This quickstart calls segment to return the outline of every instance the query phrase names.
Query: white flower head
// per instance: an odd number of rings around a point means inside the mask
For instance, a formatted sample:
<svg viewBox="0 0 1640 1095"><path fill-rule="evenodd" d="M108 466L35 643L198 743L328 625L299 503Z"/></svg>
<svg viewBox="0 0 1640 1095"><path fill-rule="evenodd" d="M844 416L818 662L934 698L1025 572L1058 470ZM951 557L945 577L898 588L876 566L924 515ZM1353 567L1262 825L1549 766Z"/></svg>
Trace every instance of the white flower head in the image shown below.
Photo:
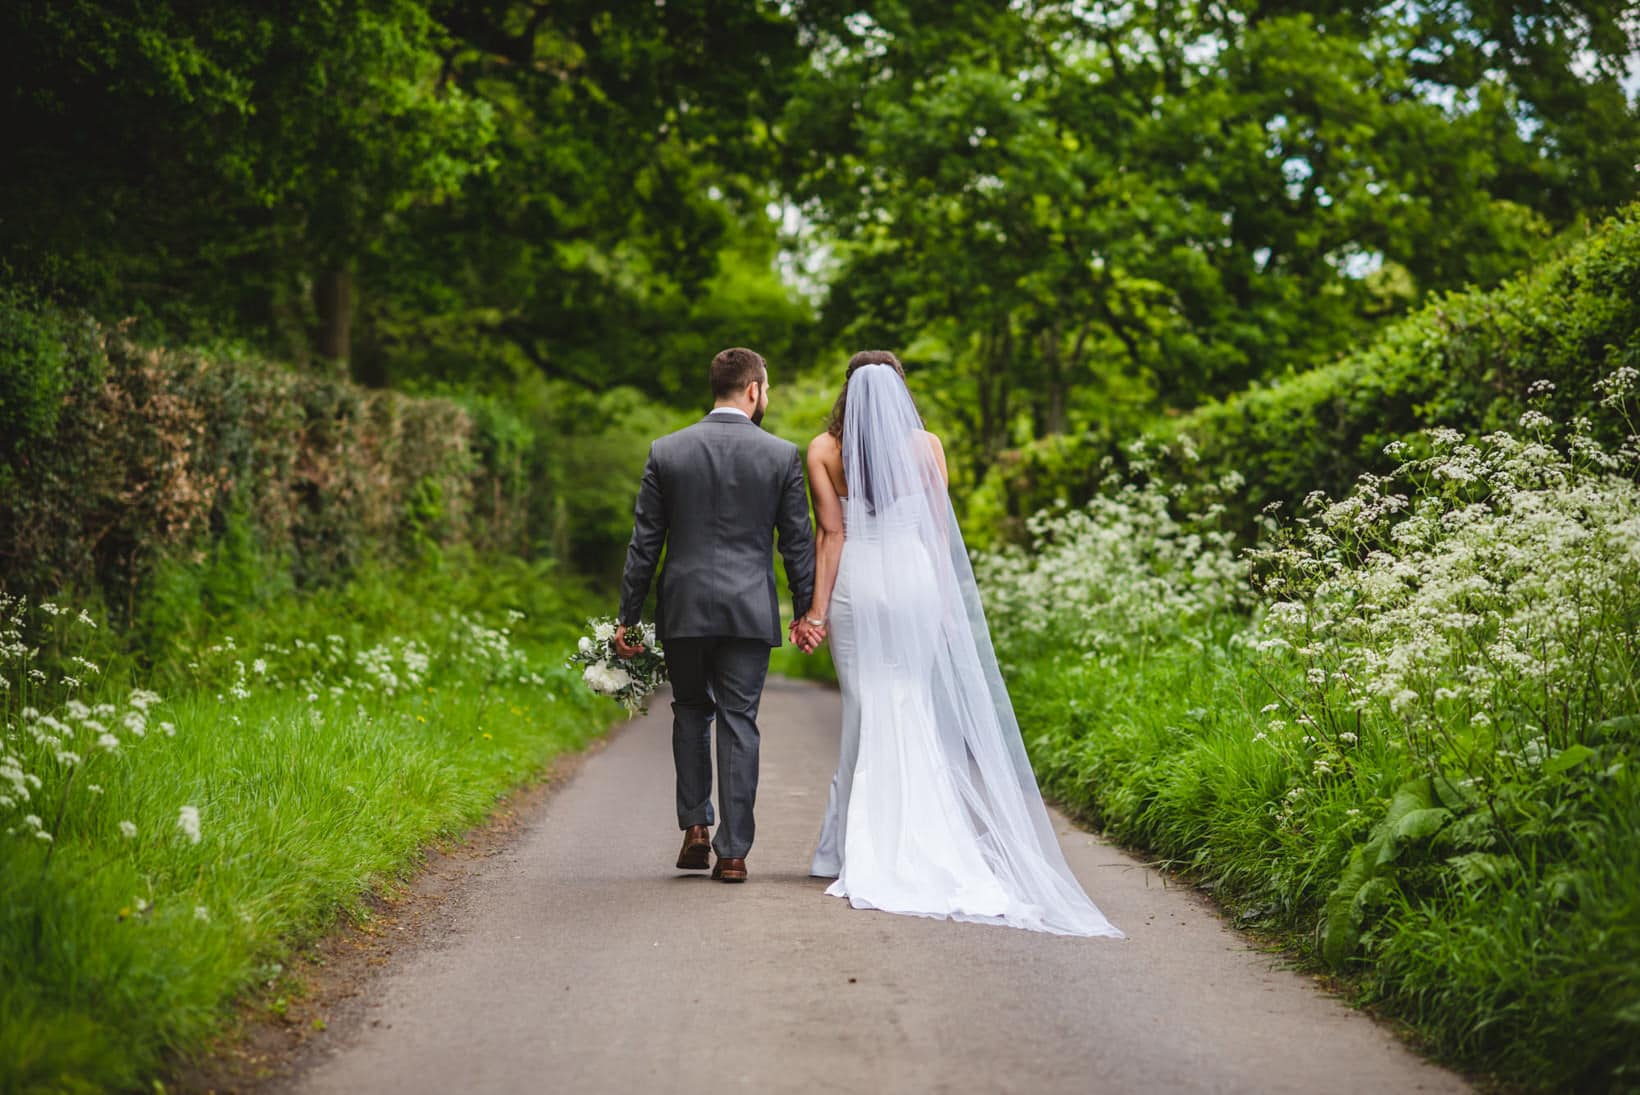
<svg viewBox="0 0 1640 1095"><path fill-rule="evenodd" d="M199 844L202 838L200 824L200 816L197 807L190 805L186 805L180 808L177 826L191 844Z"/></svg>
<svg viewBox="0 0 1640 1095"><path fill-rule="evenodd" d="M126 839L134 839L137 835L138 831L136 826L132 821L124 820L119 823L119 829L122 836Z"/></svg>

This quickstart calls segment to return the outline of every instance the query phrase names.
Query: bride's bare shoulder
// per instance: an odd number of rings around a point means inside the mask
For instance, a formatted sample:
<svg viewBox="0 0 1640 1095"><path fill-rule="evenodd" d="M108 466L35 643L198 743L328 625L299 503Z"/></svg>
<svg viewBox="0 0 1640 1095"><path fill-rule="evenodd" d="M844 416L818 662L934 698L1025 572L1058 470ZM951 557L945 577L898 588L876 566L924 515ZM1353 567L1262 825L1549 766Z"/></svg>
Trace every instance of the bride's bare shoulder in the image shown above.
<svg viewBox="0 0 1640 1095"><path fill-rule="evenodd" d="M949 472L944 448L939 436L931 431L919 430L919 434L927 443L933 455L942 477L949 483Z"/></svg>
<svg viewBox="0 0 1640 1095"><path fill-rule="evenodd" d="M840 455L840 446L837 438L829 432L824 432L812 439L807 450L811 459L815 458L830 459Z"/></svg>

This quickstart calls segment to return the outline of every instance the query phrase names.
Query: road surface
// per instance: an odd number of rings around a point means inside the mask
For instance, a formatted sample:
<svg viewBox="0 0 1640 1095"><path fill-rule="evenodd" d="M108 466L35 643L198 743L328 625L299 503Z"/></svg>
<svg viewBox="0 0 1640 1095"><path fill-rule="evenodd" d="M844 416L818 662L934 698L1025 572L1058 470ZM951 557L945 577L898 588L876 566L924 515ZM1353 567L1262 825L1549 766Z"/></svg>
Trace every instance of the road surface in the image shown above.
<svg viewBox="0 0 1640 1095"><path fill-rule="evenodd" d="M680 838L672 815L670 716L666 703L617 733L462 889L437 940L396 961L369 985L358 1017L327 1036L327 1051L298 1071L286 1089L305 1093L420 1092L1012 1092L1027 1093L1224 1092L1454 1092L1468 1090L1461 1078L1421 1061L1382 1027L1254 949L1221 922L1204 898L1056 816L1062 844L1084 886L1128 940L1078 939L854 910L805 874L835 757L840 700L825 687L775 680L765 696L757 840L745 885L728 885L671 869Z"/></svg>

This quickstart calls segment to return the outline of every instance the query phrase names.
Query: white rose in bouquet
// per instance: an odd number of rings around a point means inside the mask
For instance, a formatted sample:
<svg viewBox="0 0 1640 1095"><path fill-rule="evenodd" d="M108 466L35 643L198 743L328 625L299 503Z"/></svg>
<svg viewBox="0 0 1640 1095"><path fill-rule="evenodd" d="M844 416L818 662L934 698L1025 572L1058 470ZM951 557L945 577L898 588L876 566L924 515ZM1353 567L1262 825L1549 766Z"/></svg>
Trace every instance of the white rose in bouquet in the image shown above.
<svg viewBox="0 0 1640 1095"><path fill-rule="evenodd" d="M631 715L647 712L647 699L666 678L663 652L654 640L649 628L640 623L628 629L626 638L629 643L643 647L642 652L630 659L621 658L614 648L613 639L618 625L612 618L588 620L591 635L581 636L566 663L570 668L581 668L583 682L595 694L614 699L623 704Z"/></svg>

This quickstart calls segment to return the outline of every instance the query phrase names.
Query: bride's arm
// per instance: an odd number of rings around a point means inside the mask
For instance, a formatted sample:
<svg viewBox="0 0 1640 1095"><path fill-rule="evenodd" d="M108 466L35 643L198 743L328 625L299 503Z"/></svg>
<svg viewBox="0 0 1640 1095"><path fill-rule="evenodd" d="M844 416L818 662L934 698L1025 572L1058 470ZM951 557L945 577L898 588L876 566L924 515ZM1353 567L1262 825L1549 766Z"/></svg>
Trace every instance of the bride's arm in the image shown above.
<svg viewBox="0 0 1640 1095"><path fill-rule="evenodd" d="M807 456L809 483L816 522L816 581L810 617L827 621L844 541L843 506L834 486L831 471L838 458L837 444L830 434L823 434L811 441Z"/></svg>
<svg viewBox="0 0 1640 1095"><path fill-rule="evenodd" d="M936 465L945 486L949 489L949 473L946 455L940 438L935 434L929 431L924 431L924 435L927 439L934 456Z"/></svg>
<svg viewBox="0 0 1640 1095"><path fill-rule="evenodd" d="M931 465L925 467L924 472L930 480L928 487L931 492L938 492L931 500L931 514L935 522L942 542L949 544L951 531L947 524L950 518L949 496L949 471L943 444L937 435L928 431L922 431L922 436L928 444L932 458ZM933 479L936 472L939 479Z"/></svg>

